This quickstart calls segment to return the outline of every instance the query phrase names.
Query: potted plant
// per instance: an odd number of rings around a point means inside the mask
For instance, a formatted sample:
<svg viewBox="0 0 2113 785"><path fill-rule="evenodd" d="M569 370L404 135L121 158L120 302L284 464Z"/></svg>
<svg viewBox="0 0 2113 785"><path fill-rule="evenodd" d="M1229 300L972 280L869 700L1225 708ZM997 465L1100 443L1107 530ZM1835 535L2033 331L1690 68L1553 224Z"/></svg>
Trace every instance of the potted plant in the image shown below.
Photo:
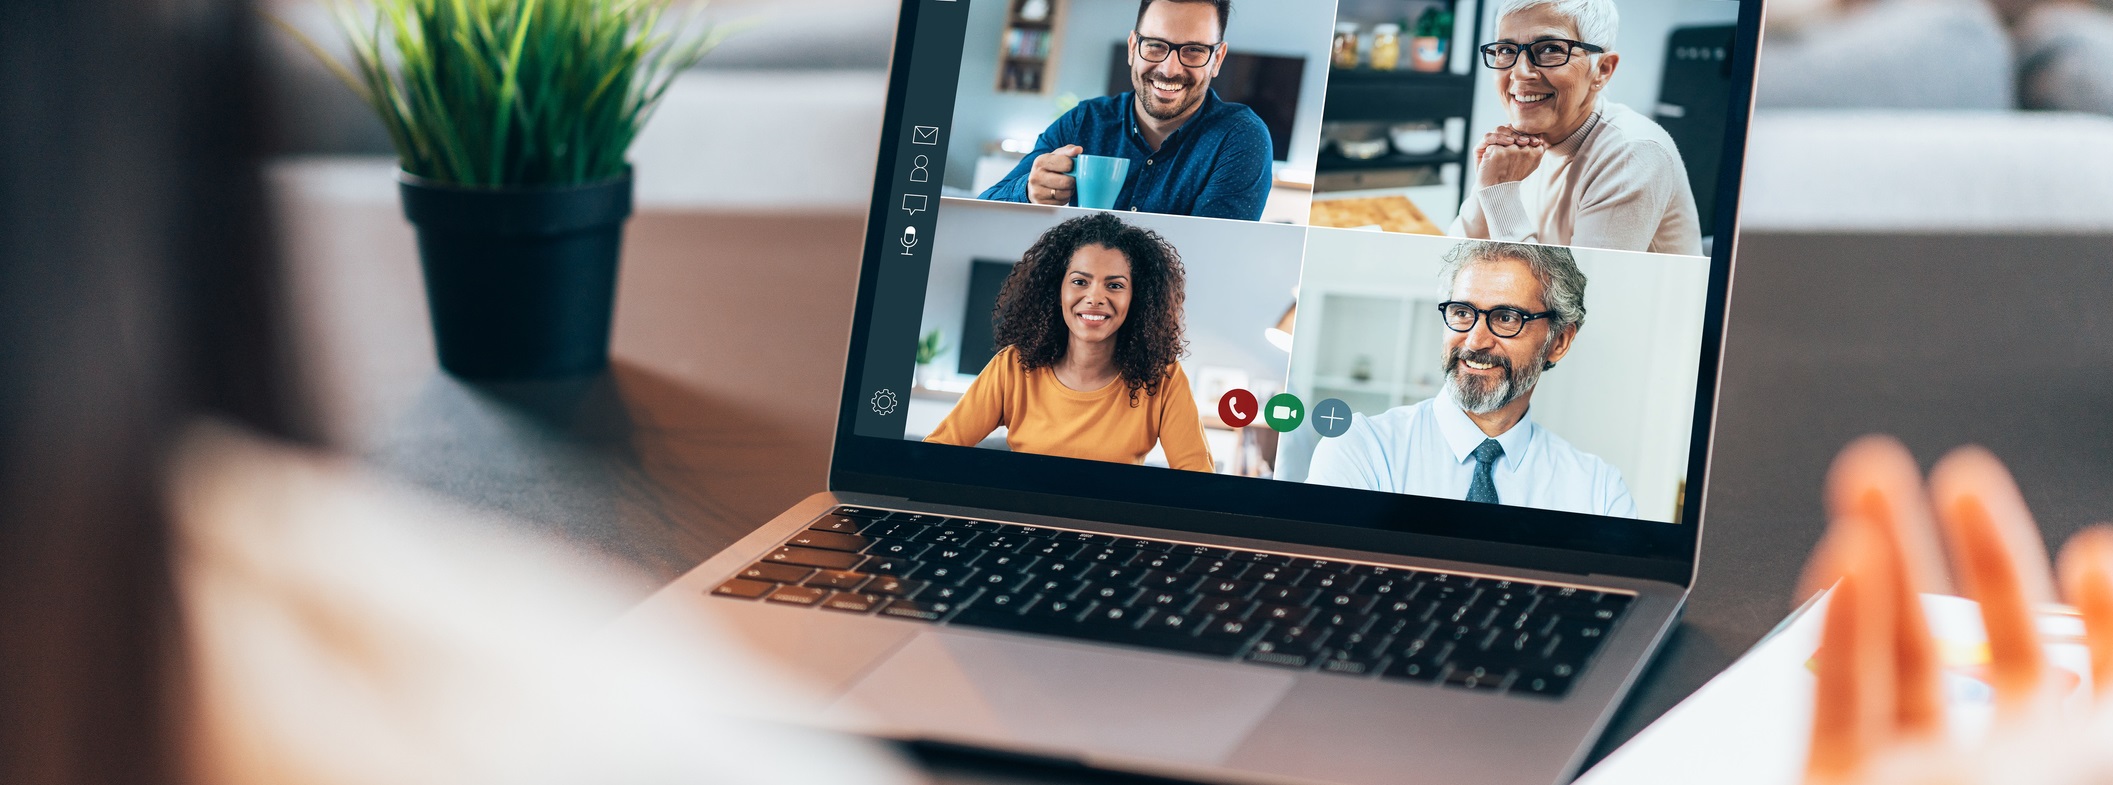
<svg viewBox="0 0 2113 785"><path fill-rule="evenodd" d="M1445 70L1448 57L1448 42L1453 33L1454 16L1450 10L1439 6L1425 8L1414 24L1410 58L1412 70L1433 73Z"/></svg>
<svg viewBox="0 0 2113 785"><path fill-rule="evenodd" d="M625 153L675 78L716 46L726 30L690 18L662 27L663 0L376 0L365 12L334 4L335 20L351 46L345 63L281 22L381 117L400 159L399 187L405 213L416 228L440 365L457 376L480 380L593 374L606 366L623 224L632 210L633 178Z"/></svg>
<svg viewBox="0 0 2113 785"><path fill-rule="evenodd" d="M916 368L916 383L921 387L931 388L930 380L938 370L930 365L948 348L943 345L943 333L936 328L922 335L917 345L915 354Z"/></svg>

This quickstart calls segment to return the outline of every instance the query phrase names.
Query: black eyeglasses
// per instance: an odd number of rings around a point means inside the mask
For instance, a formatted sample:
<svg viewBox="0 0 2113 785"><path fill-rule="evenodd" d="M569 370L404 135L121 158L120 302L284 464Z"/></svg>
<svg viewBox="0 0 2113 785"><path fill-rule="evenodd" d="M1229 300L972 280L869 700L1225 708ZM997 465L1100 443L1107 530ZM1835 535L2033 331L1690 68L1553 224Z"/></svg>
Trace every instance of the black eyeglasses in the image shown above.
<svg viewBox="0 0 2113 785"><path fill-rule="evenodd" d="M1148 62L1159 63L1166 61L1170 55L1177 55L1181 65L1193 68L1200 68L1209 66L1213 60L1219 45L1210 45L1193 43L1178 44L1160 39L1137 35L1136 54Z"/></svg>
<svg viewBox="0 0 2113 785"><path fill-rule="evenodd" d="M1490 69L1503 70L1514 67L1522 50L1528 53L1530 61L1537 67L1552 68L1566 65L1572 57L1572 49L1582 49L1590 53L1604 53L1603 47L1568 39L1542 39L1525 44L1502 42L1486 44L1479 47L1485 66Z"/></svg>
<svg viewBox="0 0 2113 785"><path fill-rule="evenodd" d="M1456 332L1466 333L1472 331L1477 323L1486 315L1490 333L1503 338L1517 337L1529 322L1554 316L1557 312L1551 311L1532 313L1506 306L1480 310L1469 303L1450 301L1438 305L1447 327Z"/></svg>

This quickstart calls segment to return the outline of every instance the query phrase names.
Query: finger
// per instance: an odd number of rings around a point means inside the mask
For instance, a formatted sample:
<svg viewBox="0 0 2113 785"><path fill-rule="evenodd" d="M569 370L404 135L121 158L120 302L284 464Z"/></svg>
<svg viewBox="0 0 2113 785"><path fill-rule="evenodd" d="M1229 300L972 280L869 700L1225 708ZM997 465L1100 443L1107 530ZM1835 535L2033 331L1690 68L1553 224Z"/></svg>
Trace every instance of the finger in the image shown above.
<svg viewBox="0 0 2113 785"><path fill-rule="evenodd" d="M1958 449L1939 462L1931 474L1932 497L1962 594L1979 603L1990 652L1990 679L1999 713L2015 715L2036 707L2042 692L2046 667L2032 605L2052 598L2044 546L2007 470L1986 450L1971 447Z"/></svg>
<svg viewBox="0 0 2113 785"><path fill-rule="evenodd" d="M1830 468L1826 483L1825 497L1828 517L1834 521L1853 516L1887 527L1902 557L1903 567L1916 591L1949 594L1956 592L1944 565L1936 527L1918 464L1903 444L1889 436L1871 435L1855 440L1844 448ZM1805 587L1804 597L1826 584ZM1813 576L1830 582L1827 576Z"/></svg>
<svg viewBox="0 0 2113 785"><path fill-rule="evenodd" d="M1054 152L1067 158L1074 158L1079 155L1083 154L1083 147L1078 145L1067 145Z"/></svg>
<svg viewBox="0 0 2113 785"><path fill-rule="evenodd" d="M1881 544L1872 536L1872 527L1843 522L1829 539L1830 558L1843 566L1843 573L1829 595L1820 646L1814 656L1816 676L1812 733L1807 774L1816 781L1850 780L1860 771L1869 755L1887 741L1892 714L1889 692L1890 680L1879 677L1890 665L1886 656L1890 639Z"/></svg>
<svg viewBox="0 0 2113 785"><path fill-rule="evenodd" d="M2095 692L2102 700L2113 696L2113 528L2102 524L2083 531L2069 541L2062 551L2059 571L2063 595L2077 610L2083 621L2090 663L2090 676Z"/></svg>
<svg viewBox="0 0 2113 785"><path fill-rule="evenodd" d="M1869 532L1881 551L1872 573L1873 592L1884 591L1883 602L1891 620L1892 704L1892 730L1896 741L1905 739L1919 741L1931 740L1943 734L1945 724L1940 654L1923 609L1921 594L1907 570L1907 559L1895 528L1867 519L1853 518Z"/></svg>

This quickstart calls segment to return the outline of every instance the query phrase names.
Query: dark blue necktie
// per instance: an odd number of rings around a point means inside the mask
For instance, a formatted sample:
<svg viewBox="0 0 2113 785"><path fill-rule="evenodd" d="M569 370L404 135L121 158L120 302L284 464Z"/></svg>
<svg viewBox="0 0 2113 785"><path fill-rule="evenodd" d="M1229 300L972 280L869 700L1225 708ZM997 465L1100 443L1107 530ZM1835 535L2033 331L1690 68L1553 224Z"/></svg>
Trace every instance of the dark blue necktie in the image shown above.
<svg viewBox="0 0 2113 785"><path fill-rule="evenodd" d="M1505 453L1500 443L1493 439L1485 439L1472 453L1476 466L1466 500L1474 502L1498 503L1498 496L1493 480L1492 471L1493 463Z"/></svg>

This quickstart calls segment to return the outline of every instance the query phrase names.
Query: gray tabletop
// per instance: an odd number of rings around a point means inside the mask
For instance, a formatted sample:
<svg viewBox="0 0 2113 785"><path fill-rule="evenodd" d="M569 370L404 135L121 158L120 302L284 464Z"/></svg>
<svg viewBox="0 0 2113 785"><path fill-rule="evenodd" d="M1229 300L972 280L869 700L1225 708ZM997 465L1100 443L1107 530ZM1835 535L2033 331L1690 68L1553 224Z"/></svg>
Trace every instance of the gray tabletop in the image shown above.
<svg viewBox="0 0 2113 785"><path fill-rule="evenodd" d="M495 511L663 580L671 579L823 485L856 271L859 215L737 215L644 209L629 227L612 370L599 378L566 382L472 386L434 369L411 235L386 197L345 198L340 173L310 167L276 176L306 373L335 445L404 480ZM2051 544L2113 512L2113 416L2113 318L2102 303L2113 290L2113 243L2104 237L1881 237L1762 235L1745 237L1734 287L1698 584L1683 622L1592 756L1596 761L1727 666L1786 614L1796 573L1821 530L1818 487L1833 452L1860 433L1899 435L1926 464L1956 444L1982 443L2010 463ZM940 782L1083 782L1085 774L936 753L929 762Z"/></svg>

